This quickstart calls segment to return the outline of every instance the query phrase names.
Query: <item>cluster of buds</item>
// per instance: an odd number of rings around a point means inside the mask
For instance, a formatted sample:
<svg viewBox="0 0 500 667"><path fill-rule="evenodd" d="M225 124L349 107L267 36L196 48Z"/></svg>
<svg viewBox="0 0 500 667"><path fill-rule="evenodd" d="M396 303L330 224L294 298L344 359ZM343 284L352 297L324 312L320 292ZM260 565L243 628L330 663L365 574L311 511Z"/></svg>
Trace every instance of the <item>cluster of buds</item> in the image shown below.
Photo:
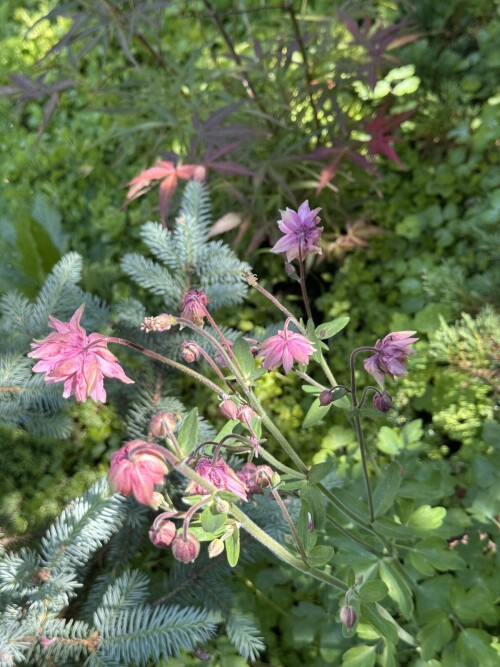
<svg viewBox="0 0 500 667"><path fill-rule="evenodd" d="M182 530L178 534L176 524L170 519L178 513L174 512L165 512L157 516L149 532L149 536L151 541L157 548L164 549L170 548L175 559L183 563L190 563L197 559L200 551L200 543L196 536L192 532Z"/></svg>

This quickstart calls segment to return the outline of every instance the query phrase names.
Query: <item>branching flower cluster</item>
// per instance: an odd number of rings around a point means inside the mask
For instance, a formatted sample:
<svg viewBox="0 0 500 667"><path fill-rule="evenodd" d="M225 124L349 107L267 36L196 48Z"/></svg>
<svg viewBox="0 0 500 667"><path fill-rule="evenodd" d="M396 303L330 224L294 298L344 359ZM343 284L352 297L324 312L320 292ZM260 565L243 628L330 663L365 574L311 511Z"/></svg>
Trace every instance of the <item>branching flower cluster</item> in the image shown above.
<svg viewBox="0 0 500 667"><path fill-rule="evenodd" d="M132 383L107 347L110 343L129 347L204 384L217 396L220 414L228 420L216 439L185 447L191 416L179 423L179 415L164 410L152 415L148 435L125 443L111 458L109 478L112 489L160 512L149 531L151 542L160 549L169 549L176 560L191 564L199 555L202 541L208 542L208 555L213 558L225 552L231 566L238 562L240 543L239 532L243 529L289 565L335 588L347 597L339 617L348 632L352 632L359 615L358 581L343 582L324 568L334 554L331 546L317 544L327 515L319 507L330 505L357 526L354 530L342 528L353 540L364 543L359 531L368 533L373 550L385 549L383 537L374 535L375 512L366 447L361 424L362 409L371 393L375 407L382 413L392 409L392 398L384 388L385 376L393 378L406 374L406 361L413 352L411 347L417 340L411 331L392 332L371 346L356 348L350 358L350 385L338 385L324 357L325 341L342 328L336 320L314 327L306 290L305 262L308 255L320 252L321 230L318 209L311 210L306 200L296 212L287 208L278 224L284 235L271 251L285 253L288 262L296 262L307 321L295 316L250 274L244 274L248 284L258 290L286 316L283 328L261 342L241 337L230 341L209 309L209 300L204 289L191 289L183 295L179 314L165 313L144 318L141 329L149 335L170 335L175 328L191 330L206 346L190 339L180 344L181 363L127 339L86 333L81 324L83 305L67 323L51 318L50 325L57 331L34 343L30 356L40 359L32 370L45 373L46 383L64 382L64 397L74 395L79 402L88 398L105 401L104 376ZM296 372L316 395L317 404L323 409L350 406L349 416L358 439L368 508L368 521L344 505L320 482L331 469L330 465L307 467L296 450L269 417L253 389L262 374L282 368L284 373ZM290 543L284 546L262 530L244 511L258 494L266 494L278 505L290 532ZM373 353L363 361L365 370L374 377L381 389L368 385L358 399L355 364L358 354ZM282 496L299 488L303 507L298 522L292 519ZM174 472L186 478L181 501L170 499L170 477ZM266 443L270 437L281 449L287 461L278 460L267 450ZM326 377L325 385L311 377L309 367L313 361L320 366ZM248 460L236 470L228 462L234 453L246 456ZM208 373L201 373L192 367L203 360L208 364Z"/></svg>

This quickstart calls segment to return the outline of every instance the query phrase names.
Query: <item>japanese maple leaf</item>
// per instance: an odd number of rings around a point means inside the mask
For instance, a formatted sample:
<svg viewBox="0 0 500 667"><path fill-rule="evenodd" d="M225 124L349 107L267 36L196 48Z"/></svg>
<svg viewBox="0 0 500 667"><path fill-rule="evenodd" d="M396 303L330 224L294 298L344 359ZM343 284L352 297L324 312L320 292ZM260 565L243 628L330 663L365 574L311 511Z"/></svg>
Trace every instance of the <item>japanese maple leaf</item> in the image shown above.
<svg viewBox="0 0 500 667"><path fill-rule="evenodd" d="M402 123L415 113L415 109L392 115L386 115L387 105L383 104L378 108L374 117L369 121L364 123L364 128L371 136L368 145L368 149L371 155L383 155L400 166L405 166L399 158L392 144L401 139L392 134L393 131L398 129Z"/></svg>
<svg viewBox="0 0 500 667"><path fill-rule="evenodd" d="M177 187L178 179L186 180L193 179L199 181L203 181L206 176L206 169L203 165L195 164L189 164L181 165L176 167L173 162L167 161L158 161L155 166L147 169L142 172L127 184L130 187L125 198L130 201L141 196L150 190L155 181L161 181L159 189L159 199L160 219L162 224L165 225L167 217L169 205L172 197Z"/></svg>

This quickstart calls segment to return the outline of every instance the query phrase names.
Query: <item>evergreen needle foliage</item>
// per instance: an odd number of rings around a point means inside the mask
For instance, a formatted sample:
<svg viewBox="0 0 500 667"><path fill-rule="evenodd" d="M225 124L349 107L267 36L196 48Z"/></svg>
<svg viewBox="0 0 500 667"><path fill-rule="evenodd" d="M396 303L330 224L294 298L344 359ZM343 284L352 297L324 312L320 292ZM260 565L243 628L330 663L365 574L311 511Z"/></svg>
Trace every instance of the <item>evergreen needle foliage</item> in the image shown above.
<svg viewBox="0 0 500 667"><path fill-rule="evenodd" d="M33 666L79 664L90 666L115 667L119 665L147 665L149 660L178 654L183 650L192 650L212 637L217 626L214 616L208 611L190 606L160 604L152 607L148 603L148 577L134 570L125 570L118 576L111 574L119 564L107 557L111 572L98 578L85 594L87 599L79 611L84 620L71 618L66 607L78 595L94 554L122 529L130 530L131 503L117 495L110 495L106 480L93 486L83 497L71 503L45 533L38 551L23 548L17 553L3 553L0 562L0 666L6 667L21 663Z"/></svg>
<svg viewBox="0 0 500 667"><path fill-rule="evenodd" d="M186 292L192 289L204 289L209 298L212 307L238 304L243 300L247 287L242 278L242 272L250 270L248 264L239 260L233 251L221 241L209 241L209 232L212 221L207 189L203 184L191 180L185 188L179 213L173 231L163 228L160 224L149 222L142 227L141 236L146 245L159 262L147 258L137 253L129 253L122 259L122 268L138 285L155 295L160 296L167 310L176 308Z"/></svg>

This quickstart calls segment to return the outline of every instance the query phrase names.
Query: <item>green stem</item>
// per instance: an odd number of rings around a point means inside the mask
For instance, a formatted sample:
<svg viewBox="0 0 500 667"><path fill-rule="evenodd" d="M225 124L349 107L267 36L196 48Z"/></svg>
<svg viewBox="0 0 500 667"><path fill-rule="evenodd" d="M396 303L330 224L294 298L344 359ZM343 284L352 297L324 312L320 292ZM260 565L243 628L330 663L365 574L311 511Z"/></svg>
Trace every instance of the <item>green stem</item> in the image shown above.
<svg viewBox="0 0 500 667"><path fill-rule="evenodd" d="M126 339L115 337L108 337L106 341L123 345L139 351L145 355L150 357L183 373L203 384L220 396L222 392L221 388L207 378L186 366L151 350L139 344L129 341Z"/></svg>
<svg viewBox="0 0 500 667"><path fill-rule="evenodd" d="M343 592L347 592L348 587L343 581L316 568L308 565L295 556L278 542L272 538L262 529L256 524L241 510L231 502L230 513L252 537L257 540L279 558L296 569L317 579ZM210 493L216 493L220 490L196 473L192 468L182 461L179 461L170 451L164 450L164 456L173 467L186 477L194 481L199 485Z"/></svg>
<svg viewBox="0 0 500 667"><path fill-rule="evenodd" d="M348 592L348 586L341 580L317 568L308 565L292 554L278 542L272 538L256 524L241 510L232 504L230 511L232 515L250 535L260 542L280 559L287 563L296 569L317 579L328 585L333 587L343 592Z"/></svg>
<svg viewBox="0 0 500 667"><path fill-rule="evenodd" d="M276 489L272 488L270 478L266 476L270 485L270 492L278 504L285 519L289 527L294 539L302 560L306 563L307 561L307 555L305 551L304 547L293 522L291 518L281 497Z"/></svg>
<svg viewBox="0 0 500 667"><path fill-rule="evenodd" d="M306 473L298 472L291 468L290 468L279 461L273 456L260 444L259 447L259 455L269 463L275 468L286 474L290 475L297 479L306 479L307 477Z"/></svg>
<svg viewBox="0 0 500 667"><path fill-rule="evenodd" d="M299 281L301 289L302 296L308 320L313 321L311 309L306 287L304 264L302 253L302 250L299 245L299 256L298 260L299 266Z"/></svg>
<svg viewBox="0 0 500 667"><path fill-rule="evenodd" d="M327 521L333 525L340 532L349 538L357 542L370 552L376 555L381 559L384 555L383 553L376 549L371 545L360 538L345 528L332 517L328 515L326 517Z"/></svg>
<svg viewBox="0 0 500 667"><path fill-rule="evenodd" d="M360 451L362 468L370 517L370 523L374 523L375 517L372 494L368 468L367 461L367 452L366 445L360 419L357 413L358 407L356 388L355 365L355 358L357 353L364 348L358 348L353 350L350 356L351 397L352 405L354 413L353 422L356 435Z"/></svg>

